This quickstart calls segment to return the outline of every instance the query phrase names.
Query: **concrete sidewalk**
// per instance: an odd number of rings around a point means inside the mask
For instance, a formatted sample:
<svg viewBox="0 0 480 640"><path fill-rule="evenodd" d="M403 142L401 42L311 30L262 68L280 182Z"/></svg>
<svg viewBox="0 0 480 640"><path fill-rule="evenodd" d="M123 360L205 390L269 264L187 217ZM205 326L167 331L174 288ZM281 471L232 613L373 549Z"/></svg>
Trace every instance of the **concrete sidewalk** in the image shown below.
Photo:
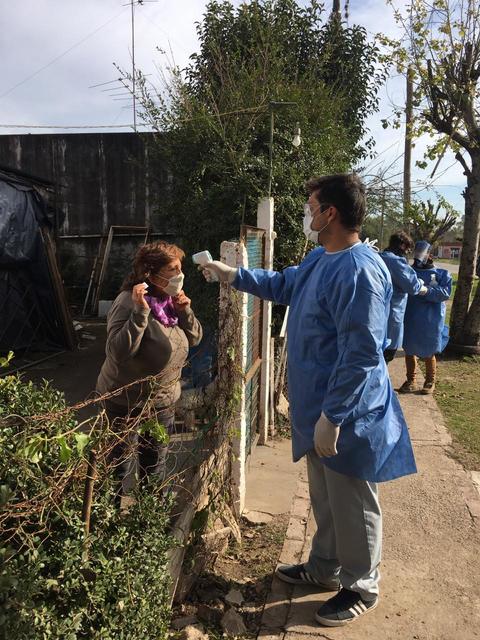
<svg viewBox="0 0 480 640"><path fill-rule="evenodd" d="M314 637L343 640L466 640L480 638L480 497L468 472L448 455L450 439L434 397L413 394L400 397L414 445L418 469L416 475L380 485L382 507L384 514L384 546L380 603L376 610L350 626L337 628L320 627L315 621L314 614L319 605L333 594L318 593L303 587L292 587L274 578L264 612L259 636L264 640L306 640ZM280 562L292 563L306 560L315 526L310 510L305 470L301 464L288 528ZM399 358L389 366L395 389L404 379L403 358ZM255 489L250 486L250 496Z"/></svg>

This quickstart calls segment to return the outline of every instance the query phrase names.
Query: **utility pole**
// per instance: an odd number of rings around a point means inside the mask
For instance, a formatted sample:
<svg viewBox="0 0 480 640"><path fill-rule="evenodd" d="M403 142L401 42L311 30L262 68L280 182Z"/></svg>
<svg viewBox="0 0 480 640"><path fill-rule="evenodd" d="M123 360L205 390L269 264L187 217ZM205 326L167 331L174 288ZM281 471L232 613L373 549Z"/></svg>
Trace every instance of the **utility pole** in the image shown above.
<svg viewBox="0 0 480 640"><path fill-rule="evenodd" d="M269 197L271 197L271 192L273 172L273 150L274 128L274 109L290 106L297 106L297 102L270 101L269 104L270 126L269 139L269 162L268 183L267 192ZM299 122L297 124L294 138L292 142L293 146L297 147L301 144Z"/></svg>
<svg viewBox="0 0 480 640"><path fill-rule="evenodd" d="M405 119L406 126L405 133L404 161L403 182L403 212L405 220L409 219L409 215L411 200L411 162L412 140L413 108L413 69L410 65L407 70L406 83L406 96Z"/></svg>
<svg viewBox="0 0 480 640"><path fill-rule="evenodd" d="M135 73L136 75L135 66L135 23L134 0L130 0L131 10L131 34L132 56L132 85L133 107L133 127L135 132L137 131L136 122L136 96Z"/></svg>
<svg viewBox="0 0 480 640"><path fill-rule="evenodd" d="M381 215L381 219L380 238L380 250L383 250L383 244L384 228L385 208L386 192L384 184L382 187Z"/></svg>

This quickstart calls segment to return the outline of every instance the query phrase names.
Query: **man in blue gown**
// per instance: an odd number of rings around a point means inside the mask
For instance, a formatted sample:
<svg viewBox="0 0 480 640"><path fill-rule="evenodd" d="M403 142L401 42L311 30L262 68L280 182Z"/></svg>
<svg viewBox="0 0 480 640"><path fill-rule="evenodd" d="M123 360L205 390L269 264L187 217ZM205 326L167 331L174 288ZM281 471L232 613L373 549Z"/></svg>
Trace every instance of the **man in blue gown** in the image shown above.
<svg viewBox="0 0 480 640"><path fill-rule="evenodd" d="M234 269L216 261L205 266L204 277L230 283L237 289L290 307L288 326L288 380L292 427L293 458L296 462L306 454L311 502L317 526L308 562L304 564L279 566L276 576L289 583L314 585L320 590L338 592L320 607L315 618L325 626L341 626L374 609L377 605L382 538L382 519L376 483L415 473L416 467L406 424L391 384L383 355L392 287L390 274L378 254L359 240L359 230L364 219L366 206L364 186L355 174L340 174L312 179L307 185L309 196L304 218L304 231L308 239L322 246L312 250L298 267L289 267L280 272L257 269Z"/></svg>
<svg viewBox="0 0 480 640"><path fill-rule="evenodd" d="M423 295L427 294L427 288L407 261L406 256L412 250L414 245L413 241L407 233L400 231L391 235L388 247L380 254L388 269L392 278L393 290L388 321L387 336L389 343L383 354L387 363L393 360L398 349L402 347L404 319L408 296Z"/></svg>

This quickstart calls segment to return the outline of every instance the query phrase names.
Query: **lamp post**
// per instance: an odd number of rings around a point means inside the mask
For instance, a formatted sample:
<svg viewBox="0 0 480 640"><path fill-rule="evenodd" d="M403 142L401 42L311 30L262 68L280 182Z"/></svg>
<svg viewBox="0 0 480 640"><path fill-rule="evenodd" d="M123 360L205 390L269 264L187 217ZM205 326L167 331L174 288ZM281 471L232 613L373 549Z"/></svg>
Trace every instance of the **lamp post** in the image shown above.
<svg viewBox="0 0 480 640"><path fill-rule="evenodd" d="M268 193L268 197L271 197L271 191L273 172L273 145L274 123L274 112L276 108L292 106L297 106L297 102L291 102L269 101L270 123L269 155ZM295 147L301 146L301 131L298 121L296 124L295 133L291 144Z"/></svg>

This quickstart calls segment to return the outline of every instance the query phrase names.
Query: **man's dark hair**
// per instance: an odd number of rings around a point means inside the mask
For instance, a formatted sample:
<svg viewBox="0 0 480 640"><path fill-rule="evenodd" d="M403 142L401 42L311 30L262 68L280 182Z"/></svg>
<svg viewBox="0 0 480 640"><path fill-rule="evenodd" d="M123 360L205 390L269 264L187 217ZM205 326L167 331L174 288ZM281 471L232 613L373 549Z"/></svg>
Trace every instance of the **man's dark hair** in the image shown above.
<svg viewBox="0 0 480 640"><path fill-rule="evenodd" d="M312 178L307 182L306 187L309 194L314 194L320 204L326 204L334 206L339 212L341 224L347 229L355 231L359 231L365 217L366 211L366 204L365 187L359 177L355 174L336 174Z"/></svg>
<svg viewBox="0 0 480 640"><path fill-rule="evenodd" d="M414 241L406 232L402 231L397 231L390 236L389 243L387 249L396 254L405 254L401 249L401 245L405 245L406 250L412 250L414 246Z"/></svg>

